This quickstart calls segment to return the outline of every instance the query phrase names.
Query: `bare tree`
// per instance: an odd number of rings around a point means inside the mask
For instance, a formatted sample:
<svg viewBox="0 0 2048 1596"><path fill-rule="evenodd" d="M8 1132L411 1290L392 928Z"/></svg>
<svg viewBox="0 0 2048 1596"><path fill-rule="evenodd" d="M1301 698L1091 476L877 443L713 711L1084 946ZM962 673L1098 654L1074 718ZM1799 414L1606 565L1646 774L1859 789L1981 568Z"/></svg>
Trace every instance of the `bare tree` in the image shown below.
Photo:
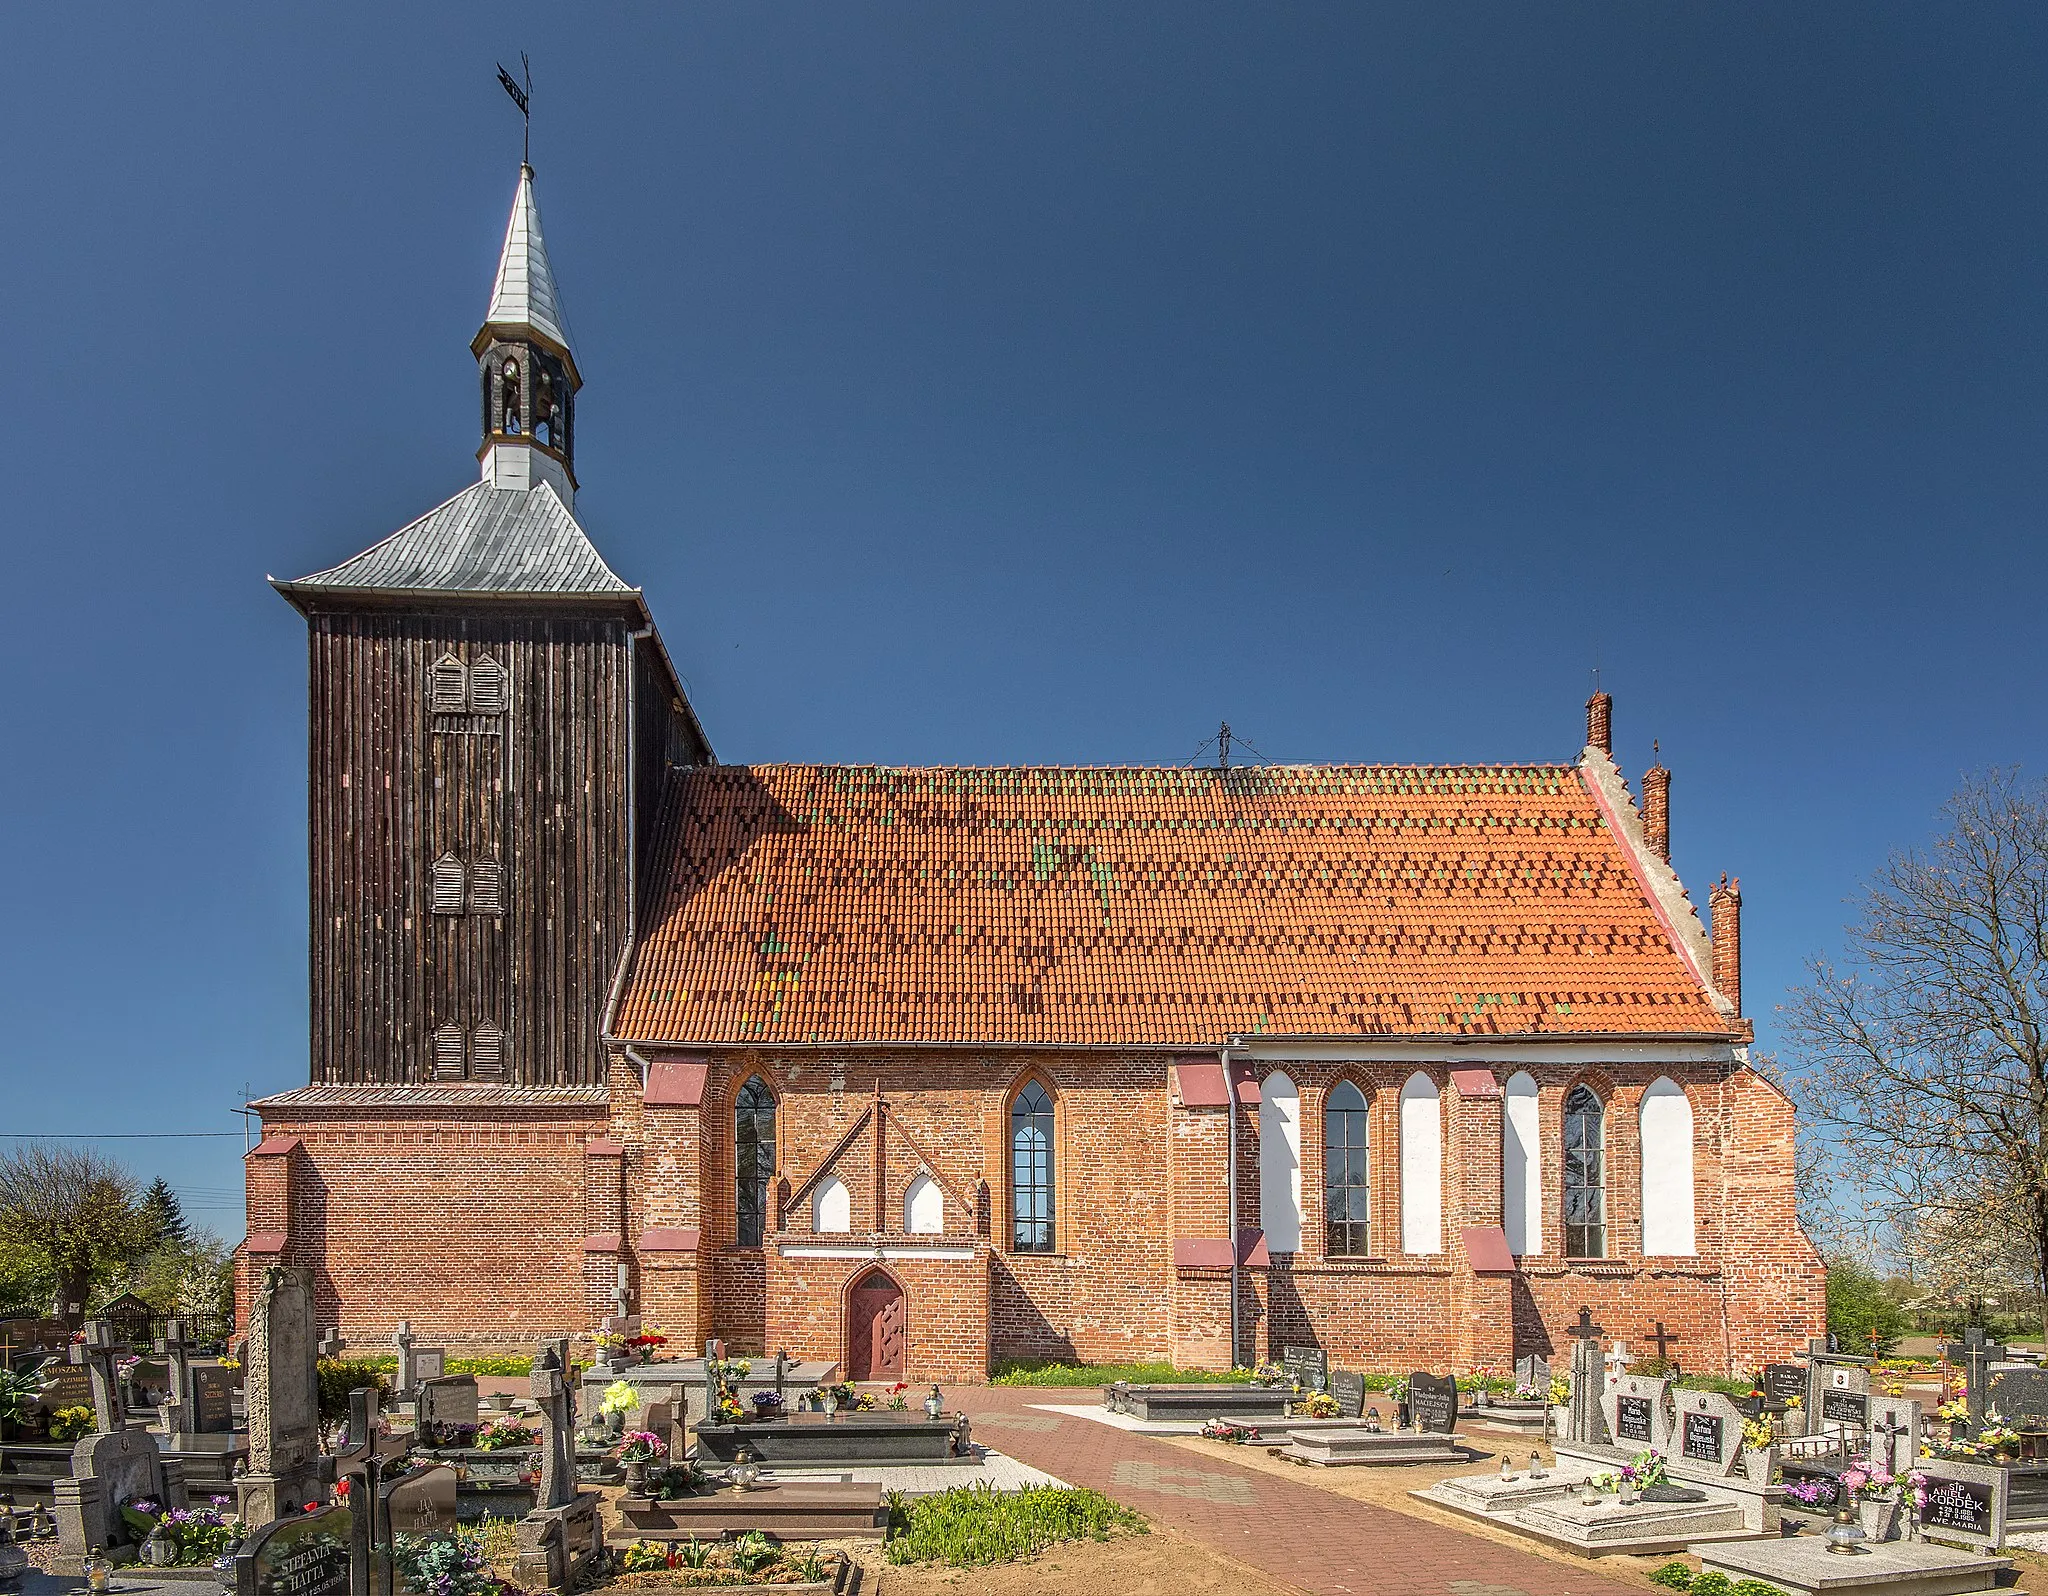
<svg viewBox="0 0 2048 1596"><path fill-rule="evenodd" d="M1968 1238L1980 1254L2021 1253L2036 1287L2048 1290L2048 788L2001 770L1967 780L1945 807L1947 827L1927 851L1895 854L1864 891L1860 922L1849 929L1855 967L1844 971L1817 960L1787 1009L1805 1111L1829 1135L1854 1199L1842 1206L1889 1227L1908 1257L1945 1237Z"/></svg>
<svg viewBox="0 0 2048 1596"><path fill-rule="evenodd" d="M70 1305L86 1303L95 1276L130 1261L151 1243L151 1229L137 1182L125 1169L95 1153L31 1144L0 1156L0 1241L45 1259L58 1284L58 1315L73 1324L79 1316Z"/></svg>

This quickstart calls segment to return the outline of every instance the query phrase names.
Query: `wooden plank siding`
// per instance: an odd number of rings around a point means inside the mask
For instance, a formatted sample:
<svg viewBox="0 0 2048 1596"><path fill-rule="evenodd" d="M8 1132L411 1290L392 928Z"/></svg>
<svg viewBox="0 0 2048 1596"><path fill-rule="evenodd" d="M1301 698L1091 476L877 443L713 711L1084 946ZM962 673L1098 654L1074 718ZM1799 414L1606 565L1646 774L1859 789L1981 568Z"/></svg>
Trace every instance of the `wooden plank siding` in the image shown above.
<svg viewBox="0 0 2048 1596"><path fill-rule="evenodd" d="M505 1082L536 1085L604 1083L601 1029L606 998L625 943L633 869L627 855L629 677L635 669L628 617L614 613L407 612L371 609L309 615L311 721L309 741L312 1081L330 1083L412 1082L433 1079L432 1034L443 1024L502 1026ZM488 652L508 670L509 708L501 719L431 715L428 695L433 664L449 652L468 663ZM505 914L434 915L431 908L431 865L448 851L470 865L495 853L504 868ZM636 761L641 810L651 823L669 742L666 726ZM641 702L668 716L670 688L652 691L643 667Z"/></svg>

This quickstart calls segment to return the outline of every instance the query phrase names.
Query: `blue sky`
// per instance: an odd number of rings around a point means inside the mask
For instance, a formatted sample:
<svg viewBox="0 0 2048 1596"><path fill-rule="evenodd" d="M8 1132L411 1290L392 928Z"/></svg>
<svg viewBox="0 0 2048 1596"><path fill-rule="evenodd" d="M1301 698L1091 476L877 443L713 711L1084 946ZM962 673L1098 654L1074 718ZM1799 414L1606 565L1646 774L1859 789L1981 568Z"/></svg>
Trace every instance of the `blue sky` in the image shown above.
<svg viewBox="0 0 2048 1596"><path fill-rule="evenodd" d="M1765 1041L1806 956L1838 943L1849 896L1890 847L1922 840L1961 771L2042 761L2040 625L2048 17L2038 6L849 4L9 8L0 23L7 582L0 589L1 1038L10 1131L233 1131L240 1095L304 1081L303 627L263 583L346 556L458 489L475 471L474 332L516 177L519 130L494 62L534 56L538 191L582 366L579 512L616 569L645 588L721 757L906 763L1186 761L1223 718L1273 760L1491 761L1570 758L1594 664L1616 696L1617 755L1633 780L1657 737L1674 774L1674 860L1696 896L1724 868L1744 881L1748 1006ZM239 1141L110 1142L144 1174L168 1173L204 1221L239 1235Z"/></svg>

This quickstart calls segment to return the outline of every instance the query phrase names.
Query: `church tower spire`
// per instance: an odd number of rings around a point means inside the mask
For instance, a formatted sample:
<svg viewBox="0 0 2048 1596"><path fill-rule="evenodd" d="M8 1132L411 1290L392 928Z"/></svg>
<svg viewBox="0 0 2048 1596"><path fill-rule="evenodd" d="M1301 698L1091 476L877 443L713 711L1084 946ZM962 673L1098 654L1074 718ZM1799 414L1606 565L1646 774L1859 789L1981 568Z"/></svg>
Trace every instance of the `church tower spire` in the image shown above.
<svg viewBox="0 0 2048 1596"><path fill-rule="evenodd" d="M571 508L576 484L574 468L574 398L581 381L542 231L531 166L522 165L487 315L471 346L479 361L483 437L478 454L484 482L500 488L530 489L547 481Z"/></svg>

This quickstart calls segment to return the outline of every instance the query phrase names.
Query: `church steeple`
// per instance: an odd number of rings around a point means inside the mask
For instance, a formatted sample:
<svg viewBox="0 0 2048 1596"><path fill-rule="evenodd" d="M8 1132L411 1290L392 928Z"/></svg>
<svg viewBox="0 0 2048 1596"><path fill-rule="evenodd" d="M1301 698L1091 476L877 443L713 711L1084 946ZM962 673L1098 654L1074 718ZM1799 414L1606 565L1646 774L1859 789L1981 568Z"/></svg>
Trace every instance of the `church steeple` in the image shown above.
<svg viewBox="0 0 2048 1596"><path fill-rule="evenodd" d="M581 382L543 236L532 167L522 166L486 319L471 344L479 361L483 439L478 453L484 480L498 487L529 489L546 480L569 506L574 504L574 396Z"/></svg>

